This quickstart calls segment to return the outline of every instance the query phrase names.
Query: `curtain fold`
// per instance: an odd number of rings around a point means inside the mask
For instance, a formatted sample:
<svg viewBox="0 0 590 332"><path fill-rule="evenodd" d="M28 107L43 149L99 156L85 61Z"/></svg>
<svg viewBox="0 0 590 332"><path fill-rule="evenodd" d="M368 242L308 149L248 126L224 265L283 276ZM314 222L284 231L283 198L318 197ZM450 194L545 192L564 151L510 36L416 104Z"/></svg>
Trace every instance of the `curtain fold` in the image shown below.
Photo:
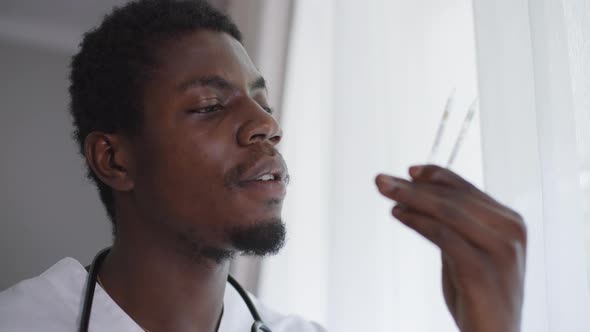
<svg viewBox="0 0 590 332"><path fill-rule="evenodd" d="M528 261L523 322L523 331L584 331L590 328L590 304L588 294L587 274L583 235L578 164L574 102L567 29L562 0L505 0L495 1L475 0L475 19L477 31L485 179L487 189L523 214L529 230Z"/></svg>

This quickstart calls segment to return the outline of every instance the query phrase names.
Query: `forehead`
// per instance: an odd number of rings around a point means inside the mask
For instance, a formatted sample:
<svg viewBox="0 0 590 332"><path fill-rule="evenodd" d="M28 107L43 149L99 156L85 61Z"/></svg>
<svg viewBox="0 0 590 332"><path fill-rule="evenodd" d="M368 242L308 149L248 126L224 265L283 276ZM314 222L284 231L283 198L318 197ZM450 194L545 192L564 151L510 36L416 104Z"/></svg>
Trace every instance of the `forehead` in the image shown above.
<svg viewBox="0 0 590 332"><path fill-rule="evenodd" d="M188 33L164 43L158 53L158 67L155 73L155 80L161 89L164 82L176 85L195 77L217 75L237 85L246 87L248 83L260 75L241 43L226 33L206 30L200 30Z"/></svg>

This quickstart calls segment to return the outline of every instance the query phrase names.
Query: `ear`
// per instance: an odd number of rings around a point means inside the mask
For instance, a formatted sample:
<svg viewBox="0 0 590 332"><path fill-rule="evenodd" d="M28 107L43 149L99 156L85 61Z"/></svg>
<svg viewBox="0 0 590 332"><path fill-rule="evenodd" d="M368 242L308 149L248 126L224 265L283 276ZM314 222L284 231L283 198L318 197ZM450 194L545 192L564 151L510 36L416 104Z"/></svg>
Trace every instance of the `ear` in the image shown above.
<svg viewBox="0 0 590 332"><path fill-rule="evenodd" d="M84 144L84 152L86 160L96 176L104 183L117 191L129 191L133 189L134 183L131 172L132 168L132 157L129 145L124 138L119 135L100 132L92 132L86 138Z"/></svg>

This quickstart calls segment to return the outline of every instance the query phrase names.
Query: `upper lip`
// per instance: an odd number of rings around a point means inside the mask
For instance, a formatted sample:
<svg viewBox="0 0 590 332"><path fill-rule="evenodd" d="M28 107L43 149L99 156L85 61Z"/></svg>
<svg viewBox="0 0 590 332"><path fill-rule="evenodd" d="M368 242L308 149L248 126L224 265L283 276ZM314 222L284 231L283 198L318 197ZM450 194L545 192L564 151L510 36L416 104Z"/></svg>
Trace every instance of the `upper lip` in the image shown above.
<svg viewBox="0 0 590 332"><path fill-rule="evenodd" d="M261 159L245 172L242 182L248 182L255 181L264 175L270 174L274 176L274 180L286 181L288 177L287 174L287 170L285 162L279 156L274 158L269 158Z"/></svg>

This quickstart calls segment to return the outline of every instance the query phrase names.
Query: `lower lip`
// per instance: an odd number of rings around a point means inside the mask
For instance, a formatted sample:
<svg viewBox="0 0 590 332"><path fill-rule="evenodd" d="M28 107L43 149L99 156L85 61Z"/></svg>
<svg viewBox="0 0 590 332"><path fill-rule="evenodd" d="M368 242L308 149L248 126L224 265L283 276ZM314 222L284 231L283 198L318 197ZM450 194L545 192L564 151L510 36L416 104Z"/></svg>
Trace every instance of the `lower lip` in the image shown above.
<svg viewBox="0 0 590 332"><path fill-rule="evenodd" d="M240 188L247 190L255 194L266 198L277 199L282 199L286 194L286 185L284 181L280 180L273 180L269 181L253 181L243 182L240 184Z"/></svg>

